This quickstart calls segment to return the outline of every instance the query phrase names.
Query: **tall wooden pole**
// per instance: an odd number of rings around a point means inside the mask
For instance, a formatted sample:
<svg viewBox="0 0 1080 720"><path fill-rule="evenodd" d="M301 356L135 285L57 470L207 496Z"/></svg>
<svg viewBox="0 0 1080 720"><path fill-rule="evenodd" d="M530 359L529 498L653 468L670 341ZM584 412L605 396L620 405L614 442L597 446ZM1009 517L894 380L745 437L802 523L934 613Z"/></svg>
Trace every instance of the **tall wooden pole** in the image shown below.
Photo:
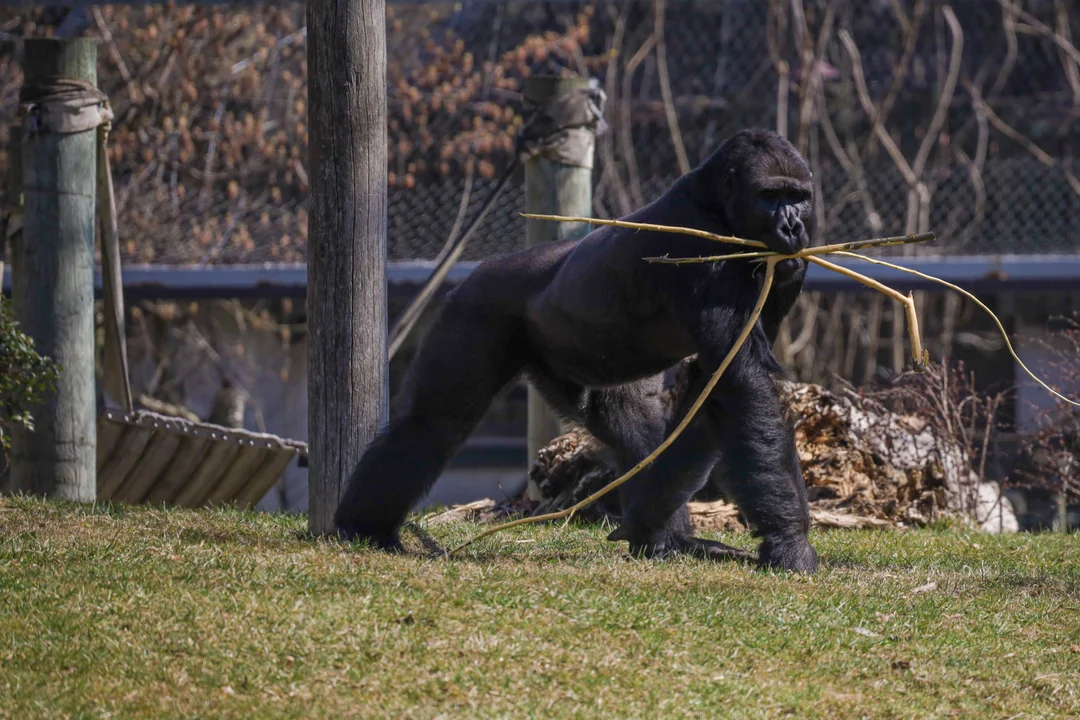
<svg viewBox="0 0 1080 720"><path fill-rule="evenodd" d="M554 161L541 155L525 162L526 207L528 213L592 217L592 173L593 155L590 151L588 158L580 165L569 165ZM533 387L528 386L528 422L527 437L528 463L534 462L540 449L556 437L560 430L557 419ZM555 97L570 90L588 87L588 79L575 77L533 76L526 80L524 91L526 99L536 107L542 107ZM526 245L530 247L544 243L585 236L589 230L588 225L577 223L563 223L526 219Z"/></svg>
<svg viewBox="0 0 1080 720"><path fill-rule="evenodd" d="M55 392L41 405L30 408L36 429L31 432L16 426L13 433L10 487L14 491L88 502L96 500L96 419L94 354L93 253L94 249L97 129L68 134L36 132L24 139L22 154L23 170L24 225L15 266L21 278L13 286L15 305L22 330L33 339L38 352L56 361L62 367ZM79 78L96 84L96 46L93 40L26 39L24 82L28 85L44 83L55 77Z"/></svg>
<svg viewBox="0 0 1080 720"><path fill-rule="evenodd" d="M383 0L309 0L307 8L307 38L311 188L308 260L309 394L309 528L316 536L333 531L333 515L350 474L363 449L388 417L387 321L386 298L387 119L385 8Z"/></svg>

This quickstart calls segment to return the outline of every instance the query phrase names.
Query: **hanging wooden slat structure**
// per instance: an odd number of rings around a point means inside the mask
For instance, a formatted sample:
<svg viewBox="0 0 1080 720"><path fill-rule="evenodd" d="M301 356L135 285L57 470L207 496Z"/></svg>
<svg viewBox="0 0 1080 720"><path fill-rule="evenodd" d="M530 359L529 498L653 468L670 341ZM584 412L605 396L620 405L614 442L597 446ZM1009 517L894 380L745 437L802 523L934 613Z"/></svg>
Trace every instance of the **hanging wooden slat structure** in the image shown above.
<svg viewBox="0 0 1080 720"><path fill-rule="evenodd" d="M107 409L97 419L97 500L129 503L152 503L192 508L228 504L252 509L281 476L291 461L307 455L307 444L278 437L135 409L129 378L121 261L114 194L107 145L112 116L107 97L86 79L59 78L46 88L50 94L19 106L25 122L58 134L97 129L97 219L101 246L105 335L103 368L105 396L122 406L118 409Z"/></svg>
<svg viewBox="0 0 1080 720"><path fill-rule="evenodd" d="M104 501L161 504L192 508L231 503L243 509L253 508L278 479L293 459L307 454L307 444L271 435L187 420L145 411L125 412L107 409L98 420L97 475L98 499Z"/></svg>

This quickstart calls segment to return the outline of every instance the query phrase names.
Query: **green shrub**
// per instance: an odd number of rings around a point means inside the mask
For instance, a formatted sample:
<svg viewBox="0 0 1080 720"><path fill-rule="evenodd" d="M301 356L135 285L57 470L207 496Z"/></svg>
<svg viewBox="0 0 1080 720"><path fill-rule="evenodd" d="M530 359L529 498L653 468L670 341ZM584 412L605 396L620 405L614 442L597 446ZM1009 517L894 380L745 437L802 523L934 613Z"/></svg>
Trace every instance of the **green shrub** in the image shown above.
<svg viewBox="0 0 1080 720"><path fill-rule="evenodd" d="M60 368L53 361L38 354L31 339L18 329L18 324L11 312L9 302L0 297L0 449L9 450L11 428L17 425L33 430L33 419L28 409L32 405L42 402L48 392L53 391Z"/></svg>

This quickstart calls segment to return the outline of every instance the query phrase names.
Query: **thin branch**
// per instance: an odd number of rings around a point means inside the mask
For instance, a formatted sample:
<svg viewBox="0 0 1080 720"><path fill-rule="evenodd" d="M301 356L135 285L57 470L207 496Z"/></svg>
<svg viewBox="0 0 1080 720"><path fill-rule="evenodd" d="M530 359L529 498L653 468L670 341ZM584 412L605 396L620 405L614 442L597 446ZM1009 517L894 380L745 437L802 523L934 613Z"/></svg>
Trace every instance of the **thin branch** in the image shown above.
<svg viewBox="0 0 1080 720"><path fill-rule="evenodd" d="M884 126L903 85L912 63L922 22L928 7L927 0L916 0L910 23L905 25L904 46L891 83L881 104L870 117L872 128L879 125ZM876 149L876 143L879 138L877 131L872 129L863 150L863 154L872 158ZM860 60L859 71L862 70Z"/></svg>
<svg viewBox="0 0 1080 720"><path fill-rule="evenodd" d="M1063 172L1069 185L1076 194L1080 196L1080 180L1060 161L1049 155L1031 140L1011 127L995 113L989 104L979 98L977 89L968 84L969 92L972 93L973 101L979 102L982 111L991 124L1000 132L1019 144L1043 164L1051 167L1056 166Z"/></svg>
<svg viewBox="0 0 1080 720"><path fill-rule="evenodd" d="M614 146L614 132L609 132L600 138L599 147L603 160L603 173L599 186L603 187L605 178L608 186L612 186L618 205L620 215L629 214L633 208L630 195L619 173L615 159ZM623 4L616 20L605 81L608 98L612 100L609 104L612 115L617 114L618 80L618 73L622 52L625 31L630 4ZM617 126L614 116L611 120L612 127Z"/></svg>
<svg viewBox="0 0 1080 720"><path fill-rule="evenodd" d="M1080 107L1080 73L1078 69L1080 62L1069 57L1068 53L1058 48L1062 64L1068 82L1073 92L1073 107ZM1055 0L1056 12L1056 34L1062 38L1067 44L1072 45L1071 30L1070 26L1068 5L1062 0Z"/></svg>
<svg viewBox="0 0 1080 720"><path fill-rule="evenodd" d="M819 82L817 94L819 126L823 129L827 143L835 156L850 178L855 184L859 194L870 231L875 233L880 231L883 225L880 215L876 210L873 204L873 200L861 160L858 155L857 149L853 143L846 150L842 145L829 115L823 86Z"/></svg>
<svg viewBox="0 0 1080 720"><path fill-rule="evenodd" d="M664 36L665 6L665 0L654 0L655 16L654 34L656 38L656 49L660 87L666 116L681 174L689 173L691 168L683 140L673 102L666 56L666 45Z"/></svg>
<svg viewBox="0 0 1080 720"><path fill-rule="evenodd" d="M121 54L109 27L104 18L99 6L95 5L90 8L98 30L109 49L109 53L121 76L124 81L124 86L128 93L130 102L134 104L138 102L138 93L137 89L132 81L132 77L129 69Z"/></svg>
<svg viewBox="0 0 1080 720"><path fill-rule="evenodd" d="M630 99L632 95L632 83L634 74L639 66L645 59L655 46L656 38L654 33L647 38L627 63L624 69L622 81L622 92L619 99L619 138L622 149L623 161L626 163L630 186L630 192L633 197L635 206L639 207L644 204L641 183L636 161L636 154L633 142L631 119Z"/></svg>
<svg viewBox="0 0 1080 720"><path fill-rule="evenodd" d="M790 88L790 64L780 55L778 36L783 34L781 26L785 24L782 6L782 0L771 0L768 10L768 18L775 18L775 25L767 21L766 30L766 41L769 55L778 77L777 96L777 108L776 131L781 136L787 137L788 107Z"/></svg>
<svg viewBox="0 0 1080 720"><path fill-rule="evenodd" d="M872 129L872 133L879 141L886 150L909 186L915 186L917 178L900 150L880 120L879 113L870 96L862 66L861 55L854 41L845 28L838 32L838 37L848 53L851 61L856 92L865 113L870 117L875 118Z"/></svg>
<svg viewBox="0 0 1080 720"><path fill-rule="evenodd" d="M790 342L788 351L791 356L797 355L806 347L810 344L814 337L816 329L816 321L820 308L821 297L820 293L813 292L807 300L807 307L805 315L802 319L800 332L798 336Z"/></svg>
<svg viewBox="0 0 1080 720"><path fill-rule="evenodd" d="M962 294L983 309L994 321L1002 335L1009 353L1026 373L1054 396L1072 405L1080 406L1080 402L1070 399L1052 388L1034 374L1021 360L1012 345L1007 332L998 317L983 303L976 296L960 287L939 278L920 272L916 270L877 259L839 250L836 254L855 258L911 274L942 285Z"/></svg>
<svg viewBox="0 0 1080 720"><path fill-rule="evenodd" d="M929 352L923 348L919 332L919 324L914 299L911 293L906 296L878 281L839 265L827 261L818 257L811 257L810 261L832 271L855 280L860 283L892 298L905 308L914 368L918 371L926 368L929 362ZM836 254L852 255L850 253L836 250Z"/></svg>
<svg viewBox="0 0 1080 720"><path fill-rule="evenodd" d="M790 255L782 255L773 251L747 252L722 255L683 258L657 257L648 257L644 258L647 262L678 265L683 264L720 261L729 259L752 258L761 258L776 255L786 258L805 258L832 253L841 250L856 250L928 242L936 239L936 235L932 233L924 233L869 240L855 241L822 246L811 247Z"/></svg>
<svg viewBox="0 0 1080 720"><path fill-rule="evenodd" d="M963 50L963 32L952 8L946 4L942 11L952 35L953 44L950 59L948 73L940 94L939 101L912 166L912 171L917 178L921 178L927 161L943 125L958 82Z"/></svg>
<svg viewBox="0 0 1080 720"><path fill-rule="evenodd" d="M1002 10L1002 26L1006 37L1007 51L994 83L987 97L994 98L1000 92L1014 68L1018 53L1018 47L1015 18L1019 8L1011 2L1004 0L999 0Z"/></svg>
<svg viewBox="0 0 1080 720"><path fill-rule="evenodd" d="M765 248L765 244L759 241L743 239L731 236L724 236L697 229L627 221L623 220L527 213L520 213L523 218L602 225L621 227L632 229L657 231L691 235L717 241L723 243Z"/></svg>
<svg viewBox="0 0 1080 720"><path fill-rule="evenodd" d="M464 250L475 231L499 197L518 166L519 160L515 157L503 174L461 236L448 241L440 254L438 263L423 287L391 330L388 351L388 356L393 357L421 316L424 310Z"/></svg>
<svg viewBox="0 0 1080 720"><path fill-rule="evenodd" d="M1011 11L1015 11L1015 16L1024 22L1024 25L1016 24L1015 29L1019 33L1044 36L1055 44L1075 62L1080 64L1080 51L1072 43L1034 16L1019 7L1019 2L1015 7L1006 0L999 0L999 4L1008 5Z"/></svg>

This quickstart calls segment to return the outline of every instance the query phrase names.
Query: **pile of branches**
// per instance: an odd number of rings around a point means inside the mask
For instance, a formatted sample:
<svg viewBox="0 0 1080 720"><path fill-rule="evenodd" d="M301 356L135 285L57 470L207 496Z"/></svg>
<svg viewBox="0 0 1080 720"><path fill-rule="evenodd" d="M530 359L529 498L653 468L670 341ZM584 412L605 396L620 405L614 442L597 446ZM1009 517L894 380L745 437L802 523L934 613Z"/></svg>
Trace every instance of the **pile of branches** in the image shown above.
<svg viewBox="0 0 1080 720"><path fill-rule="evenodd" d="M962 370L933 365L922 373L910 373L877 390L861 393L847 386L835 394L818 385L783 381L778 384L782 401L795 428L798 455L807 486L814 525L829 527L919 527L949 517L964 518L988 532L1016 532L1019 528L1012 506L996 484L983 478L989 435L982 423L992 416L1002 397L984 398L968 393ZM490 499L455 508L433 519L437 523L461 516L490 522L510 515L535 516L566 509L618 478L612 452L581 428L574 428L542 449L530 471L528 487L521 496L498 503ZM744 530L747 525L735 506L723 499L723 477L716 475L689 505L697 530ZM619 521L616 492L581 510L575 517L581 522ZM685 363L667 392L670 402L677 402L684 389Z"/></svg>

